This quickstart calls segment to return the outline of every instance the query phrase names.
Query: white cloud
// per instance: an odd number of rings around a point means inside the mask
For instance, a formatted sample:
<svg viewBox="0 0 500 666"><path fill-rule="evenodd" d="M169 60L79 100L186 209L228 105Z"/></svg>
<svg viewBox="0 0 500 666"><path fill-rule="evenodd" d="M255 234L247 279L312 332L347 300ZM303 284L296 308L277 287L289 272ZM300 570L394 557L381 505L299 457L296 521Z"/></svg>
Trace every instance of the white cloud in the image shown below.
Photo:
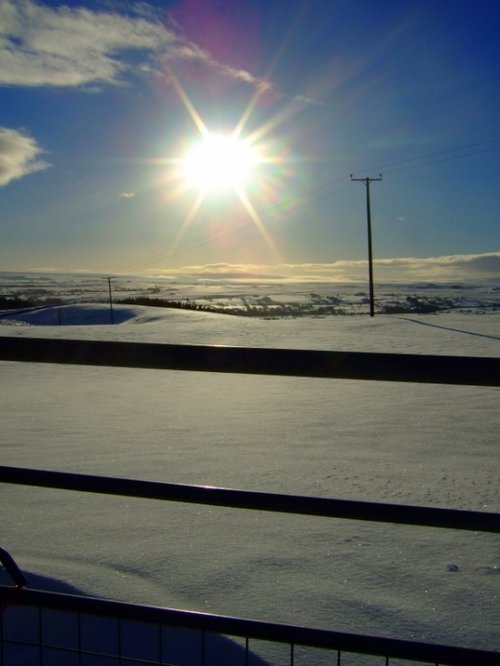
<svg viewBox="0 0 500 666"><path fill-rule="evenodd" d="M311 263L264 265L232 264L211 264L168 269L157 268L150 273L173 277L178 276L205 279L223 279L262 280L318 282L367 282L367 262L363 260L343 260L330 263ZM406 257L402 258L380 259L374 261L375 282L446 282L455 281L462 282L466 280L500 278L500 252L471 255L454 255L437 257L419 258Z"/></svg>
<svg viewBox="0 0 500 666"><path fill-rule="evenodd" d="M116 55L127 49L157 50L167 45L175 37L158 23L140 18L131 18L104 12L93 12L83 8L71 8L63 5L53 8L28 0L0 0L0 83L7 85L40 86L75 86L97 82L118 83L126 66Z"/></svg>
<svg viewBox="0 0 500 666"><path fill-rule="evenodd" d="M121 193L120 193L119 197L122 198L127 199L136 197L134 192L123 192Z"/></svg>
<svg viewBox="0 0 500 666"><path fill-rule="evenodd" d="M63 5L52 7L33 0L0 0L0 85L41 87L45 86L72 87L105 84L117 85L123 83L132 66L125 58L133 52L142 56L142 61L135 64L136 72L154 72L154 68L146 56L166 56L171 59L196 61L232 79L239 80L263 90L270 85L244 70L238 70L214 60L211 55L179 35L173 22L168 28L155 19L153 13L142 11L134 16Z"/></svg>
<svg viewBox="0 0 500 666"><path fill-rule="evenodd" d="M4 186L12 181L23 177L29 174L48 168L50 165L39 157L45 152L34 139L21 131L0 127L0 187Z"/></svg>

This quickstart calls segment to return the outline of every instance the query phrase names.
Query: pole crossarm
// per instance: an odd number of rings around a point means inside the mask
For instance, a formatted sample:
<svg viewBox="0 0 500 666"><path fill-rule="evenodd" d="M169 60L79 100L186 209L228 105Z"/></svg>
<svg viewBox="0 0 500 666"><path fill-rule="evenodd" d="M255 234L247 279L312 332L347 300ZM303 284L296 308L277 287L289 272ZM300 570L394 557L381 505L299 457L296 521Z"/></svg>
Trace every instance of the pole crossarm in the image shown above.
<svg viewBox="0 0 500 666"><path fill-rule="evenodd" d="M376 181L380 181L383 179L381 174L377 177L373 177L355 178L351 173L351 181L356 182L363 182L367 185L371 182Z"/></svg>

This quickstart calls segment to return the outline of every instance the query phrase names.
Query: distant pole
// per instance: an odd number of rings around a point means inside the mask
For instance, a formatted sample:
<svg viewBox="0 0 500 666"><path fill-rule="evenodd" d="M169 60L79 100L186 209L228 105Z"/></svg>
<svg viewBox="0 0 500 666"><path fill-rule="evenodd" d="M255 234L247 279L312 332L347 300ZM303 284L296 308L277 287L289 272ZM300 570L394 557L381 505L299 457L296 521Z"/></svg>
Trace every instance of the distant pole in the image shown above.
<svg viewBox="0 0 500 666"><path fill-rule="evenodd" d="M113 275L108 277L104 277L101 279L107 280L108 284L109 299L110 311L110 321L113 326L114 322L114 318L113 309L112 296L111 279L115 279Z"/></svg>
<svg viewBox="0 0 500 666"><path fill-rule="evenodd" d="M371 215L370 192L370 183L373 181L382 181L382 174L377 177L354 178L351 173L351 180L356 181L363 182L366 187L367 222L368 240L368 254L369 276L369 290L370 312L370 316L373 317L375 313L374 310L374 291L373 268L372 234L371 227Z"/></svg>

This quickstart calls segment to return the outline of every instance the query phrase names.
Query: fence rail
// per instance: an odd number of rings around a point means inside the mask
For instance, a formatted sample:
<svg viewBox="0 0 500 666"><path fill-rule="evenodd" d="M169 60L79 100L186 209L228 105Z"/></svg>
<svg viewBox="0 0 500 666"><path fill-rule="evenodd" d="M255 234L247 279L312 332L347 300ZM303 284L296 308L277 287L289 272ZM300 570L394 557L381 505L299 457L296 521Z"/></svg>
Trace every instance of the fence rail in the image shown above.
<svg viewBox="0 0 500 666"><path fill-rule="evenodd" d="M187 485L129 479L5 466L0 466L0 482L112 495L200 504L233 508L348 519L500 533L500 513L460 510L376 502L346 500L242 490L210 486Z"/></svg>
<svg viewBox="0 0 500 666"><path fill-rule="evenodd" d="M465 385L500 386L500 358L433 355L327 351L216 346L158 344L144 343L5 337L0 339L0 360L139 368L307 377Z"/></svg>

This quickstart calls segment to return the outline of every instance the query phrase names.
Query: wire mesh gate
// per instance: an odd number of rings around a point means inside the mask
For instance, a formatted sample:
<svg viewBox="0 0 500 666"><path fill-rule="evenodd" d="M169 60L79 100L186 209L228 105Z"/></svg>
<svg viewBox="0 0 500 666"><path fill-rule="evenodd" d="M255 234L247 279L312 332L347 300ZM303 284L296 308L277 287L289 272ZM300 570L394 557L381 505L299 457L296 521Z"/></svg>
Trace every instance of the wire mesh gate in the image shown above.
<svg viewBox="0 0 500 666"><path fill-rule="evenodd" d="M346 633L185 611L128 604L101 599L30 590L20 590L0 586L0 592L4 610L0 617L1 666L137 666L147 664L167 666L309 666L355 664L403 665L411 663L474 666L498 666L499 654L493 652ZM377 655L376 659L361 655Z"/></svg>
<svg viewBox="0 0 500 666"><path fill-rule="evenodd" d="M239 666L347 664L395 664L418 663L471 666L500 664L500 653L324 630L146 606L26 589L23 576L7 551L0 549L0 559L13 581L14 587L0 585L0 666L89 666L154 664L176 666ZM303 376L493 386L500 386L500 359L254 349L208 347L4 338L0 350L0 360L83 364ZM256 493L227 489L165 484L7 467L1 466L0 481L54 488L262 510L419 525L500 532L499 514ZM352 655L374 655L379 661L350 660Z"/></svg>

